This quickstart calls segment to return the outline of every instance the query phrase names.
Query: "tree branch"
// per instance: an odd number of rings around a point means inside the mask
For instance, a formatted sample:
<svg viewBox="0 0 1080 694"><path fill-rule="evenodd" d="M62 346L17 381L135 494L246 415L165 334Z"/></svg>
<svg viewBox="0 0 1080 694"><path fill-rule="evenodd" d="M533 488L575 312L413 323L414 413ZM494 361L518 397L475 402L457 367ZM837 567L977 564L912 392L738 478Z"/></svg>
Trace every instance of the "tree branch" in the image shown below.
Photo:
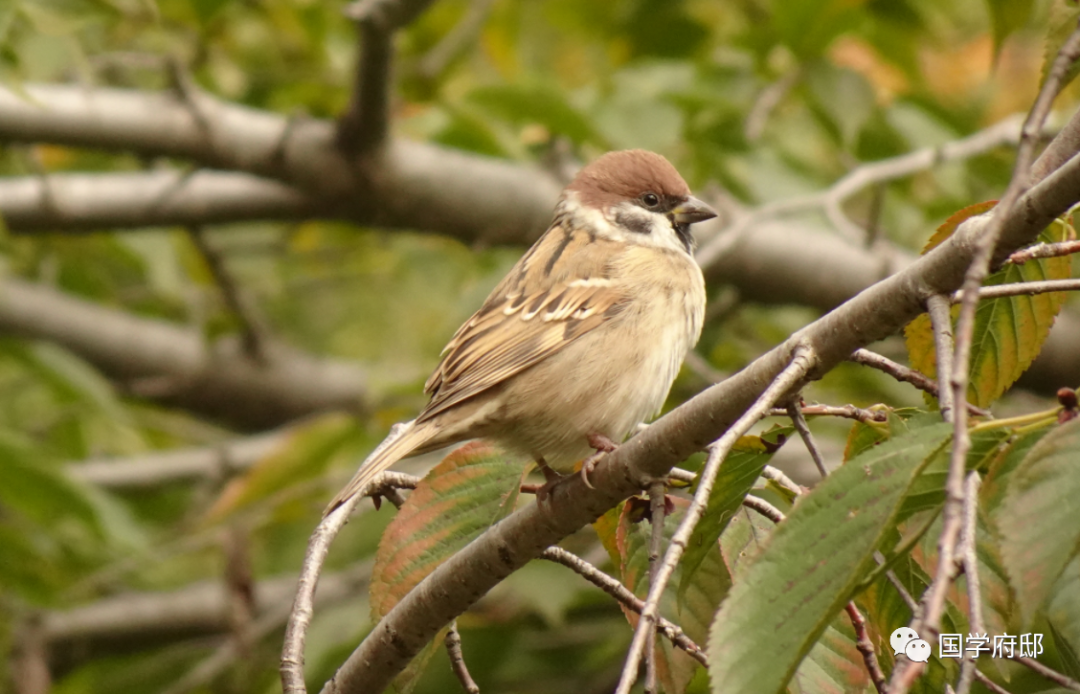
<svg viewBox="0 0 1080 694"><path fill-rule="evenodd" d="M87 173L51 173L45 181L39 177L0 178L0 210L7 228L16 233L57 231L64 233L196 224L204 225L263 219L290 221L315 216L318 207L313 199L291 186L249 174L203 170L187 173L171 170L143 172Z"/></svg>
<svg viewBox="0 0 1080 694"><path fill-rule="evenodd" d="M432 0L358 0L346 8L346 15L356 23L360 39L360 46L354 89L347 109L338 122L337 141L344 151L354 154L368 153L384 144L388 136L390 116L390 98L393 50L392 41L396 31L412 21L430 4Z"/></svg>
<svg viewBox="0 0 1080 694"><path fill-rule="evenodd" d="M970 231L962 226L958 233L902 271L874 285L833 312L807 326L727 380L700 393L604 457L589 478L596 489L589 489L577 475L554 488L542 511L531 503L497 524L434 571L387 614L326 685L325 692L379 692L438 631L508 575L551 546L667 472L685 457L704 448L738 418L787 364L796 345L808 345L819 356L815 379L838 364L856 349L895 332L921 312L926 299L933 294L954 291L961 283L974 251ZM1080 158L1075 158L1030 191L1003 221L1002 248L1010 251L1029 243L1052 220L1071 206L1080 183Z"/></svg>
<svg viewBox="0 0 1080 694"><path fill-rule="evenodd" d="M60 214L49 206L45 183L37 176L0 180L0 208L10 231L77 231L273 219L346 219L359 224L423 230L451 235L468 242L528 244L548 226L559 184L540 169L392 138L376 162L368 159L359 168L336 148L333 123L312 119L294 119L217 100L203 93L196 97L213 128L210 136L176 94L57 85L26 85L30 102L0 87L0 138L17 142L39 142L132 151L148 156L180 157L204 165L235 169L234 173L201 170L186 175L167 170L133 174L48 174L48 189L54 192ZM733 284L745 300L766 303L795 303L829 311L878 280L915 262L914 254L886 244L872 252L830 234L788 221L759 223L705 267L709 282ZM1072 357L1080 334L1080 320L1063 313L1032 368L1022 377L1021 384L1054 393L1061 383L1080 383L1080 363ZM980 150L990 142L1011 142L1010 120L944 147L947 157ZM918 151L911 161L926 167L942 160L932 150ZM1056 138L1047 149L1060 153L1066 151ZM721 225L703 223L702 238ZM842 179L832 189L849 190ZM800 239L797 251L790 243L794 235Z"/></svg>
<svg viewBox="0 0 1080 694"><path fill-rule="evenodd" d="M68 610L46 612L40 617L44 638L51 643L81 640L135 639L157 634L173 634L180 631L215 632L225 633L228 628L226 587L219 578L195 583L175 591L134 593L124 593ZM371 571L371 561L364 561L347 570L326 576L317 595L317 602L340 600L364 589ZM295 575L260 580L255 586L260 615L265 615L274 607L289 602L296 585ZM278 625L285 620L281 615Z"/></svg>
<svg viewBox="0 0 1080 694"><path fill-rule="evenodd" d="M117 489L137 489L158 486L172 482L199 479L223 478L245 469L277 448L290 437L292 426L280 430L227 441L213 446L178 449L121 458L101 458L72 462L65 466L65 472L72 477L106 488Z"/></svg>
<svg viewBox="0 0 1080 694"><path fill-rule="evenodd" d="M350 160L338 149L333 122L314 119L295 119L222 101L197 90L190 96L204 119L196 118L187 102L168 92L152 93L106 88L88 91L73 85L23 85L31 102L0 86L0 138L16 142L40 142L134 152L146 156L179 157L204 166L247 173L285 183L317 203L319 217L348 218L358 223L393 228L417 228L487 243L521 243L539 235L548 224L560 185L539 169L407 140L390 139L377 155ZM20 230L9 220L9 229ZM0 195L0 209L7 210Z"/></svg>
<svg viewBox="0 0 1080 694"><path fill-rule="evenodd" d="M234 340L225 339L207 345L199 331L160 320L143 318L64 294L55 290L13 278L0 279L0 331L33 338L53 341L81 356L131 392L165 404L183 407L239 426L255 428L277 425L317 411L335 409L354 411L366 407L369 399L366 373L351 362L310 357L279 344L268 344L268 364L258 365L247 358Z"/></svg>

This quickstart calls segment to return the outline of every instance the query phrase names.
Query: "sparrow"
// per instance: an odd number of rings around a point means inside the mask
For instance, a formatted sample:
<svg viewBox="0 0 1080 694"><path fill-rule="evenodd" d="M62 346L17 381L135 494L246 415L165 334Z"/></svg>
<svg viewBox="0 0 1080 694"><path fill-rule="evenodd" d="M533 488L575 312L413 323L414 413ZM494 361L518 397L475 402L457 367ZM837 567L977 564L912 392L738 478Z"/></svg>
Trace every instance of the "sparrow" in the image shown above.
<svg viewBox="0 0 1080 694"><path fill-rule="evenodd" d="M685 356L700 337L706 298L703 274L694 259L690 225L717 216L713 208L693 197L687 184L665 157L642 149L607 153L583 168L561 194L550 227L510 270L477 311L459 328L441 354L441 361L424 386L431 399L416 419L397 428L368 458L326 509L326 514L365 490L377 475L401 459L471 439L486 438L535 460L550 484L580 460L592 461L660 411Z"/></svg>

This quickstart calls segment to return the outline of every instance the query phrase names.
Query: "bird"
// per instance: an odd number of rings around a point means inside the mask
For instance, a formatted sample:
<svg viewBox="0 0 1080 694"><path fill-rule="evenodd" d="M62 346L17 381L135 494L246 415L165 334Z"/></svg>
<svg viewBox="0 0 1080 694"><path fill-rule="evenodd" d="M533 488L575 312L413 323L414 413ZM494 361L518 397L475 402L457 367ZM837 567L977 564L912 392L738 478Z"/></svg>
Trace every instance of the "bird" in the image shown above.
<svg viewBox="0 0 1080 694"><path fill-rule="evenodd" d="M700 337L706 302L704 277L694 258L691 225L717 216L711 207L695 197L675 167L665 157L644 149L608 152L582 168L560 195L551 225L496 286L479 309L454 333L424 389L431 399L415 419L399 426L363 463L326 509L324 516L367 489L374 479L397 461L471 439L491 439L512 452L534 459L550 485L582 460L584 477L599 456L610 451L641 423L659 413L684 358Z"/></svg>

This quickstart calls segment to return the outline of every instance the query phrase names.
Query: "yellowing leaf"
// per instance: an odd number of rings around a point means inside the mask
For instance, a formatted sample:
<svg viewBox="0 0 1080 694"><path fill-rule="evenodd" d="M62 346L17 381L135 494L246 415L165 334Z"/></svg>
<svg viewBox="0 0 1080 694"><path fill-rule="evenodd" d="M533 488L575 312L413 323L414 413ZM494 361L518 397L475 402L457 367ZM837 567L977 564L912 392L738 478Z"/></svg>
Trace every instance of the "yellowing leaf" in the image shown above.
<svg viewBox="0 0 1080 694"><path fill-rule="evenodd" d="M1022 296L1005 297L980 302L976 312L970 360L968 400L977 406L987 407L1005 392L1036 358L1065 299L1065 295L1059 292ZM987 278L986 286L1053 279L1064 279L1071 276L1071 261L1069 256L1029 261L1022 265L1008 264ZM936 358L930 321L926 314L922 314L905 327L905 337L911 366L932 378L936 377ZM995 203L983 203L965 209L949 218L930 239L923 251L927 252L949 237L964 219L987 210ZM1038 241L1048 243L1075 239L1075 230L1066 222L1058 219L1039 235ZM958 307L953 308L953 319L957 315Z"/></svg>

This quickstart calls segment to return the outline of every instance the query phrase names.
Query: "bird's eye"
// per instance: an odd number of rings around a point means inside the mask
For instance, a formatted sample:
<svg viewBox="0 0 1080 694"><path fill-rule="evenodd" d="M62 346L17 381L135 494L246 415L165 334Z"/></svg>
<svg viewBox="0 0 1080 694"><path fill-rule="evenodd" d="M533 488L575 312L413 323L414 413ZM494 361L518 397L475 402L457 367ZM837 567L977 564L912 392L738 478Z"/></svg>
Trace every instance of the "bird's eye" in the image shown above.
<svg viewBox="0 0 1080 694"><path fill-rule="evenodd" d="M647 192L641 195L640 199L645 206L649 208L655 208L660 204L660 200L659 196L651 192Z"/></svg>

